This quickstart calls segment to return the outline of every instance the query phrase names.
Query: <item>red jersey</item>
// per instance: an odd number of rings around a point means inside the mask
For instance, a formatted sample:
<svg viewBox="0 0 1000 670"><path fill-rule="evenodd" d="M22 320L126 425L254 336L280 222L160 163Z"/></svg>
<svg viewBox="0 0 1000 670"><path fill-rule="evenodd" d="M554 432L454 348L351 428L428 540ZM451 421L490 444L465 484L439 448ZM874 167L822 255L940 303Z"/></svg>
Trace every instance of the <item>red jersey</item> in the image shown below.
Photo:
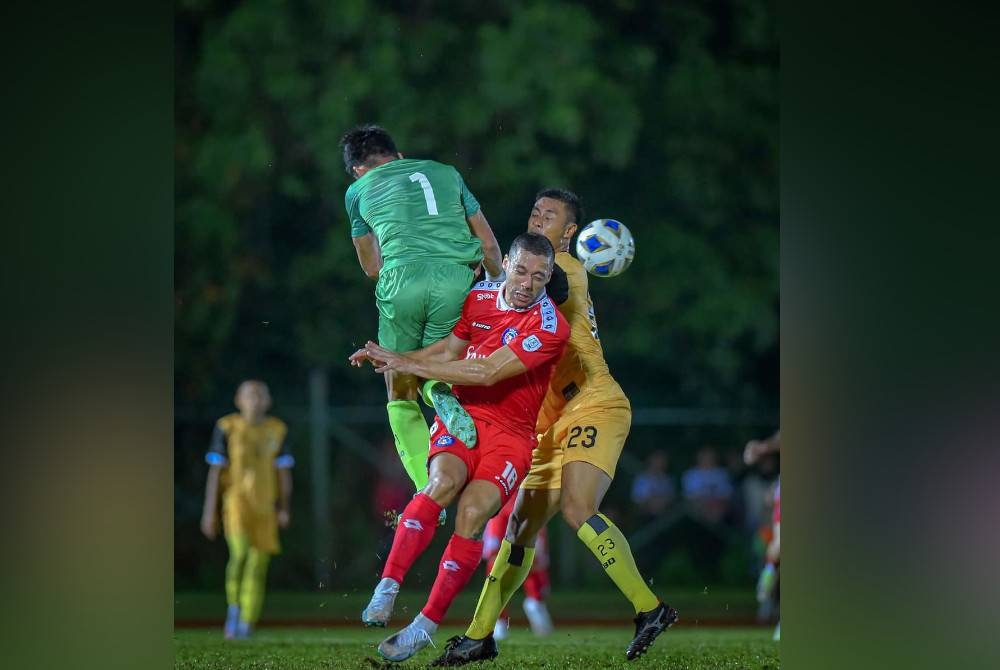
<svg viewBox="0 0 1000 670"><path fill-rule="evenodd" d="M545 293L530 307L518 310L508 305L503 297L502 282L482 282L474 285L465 301L460 319L453 330L454 336L469 342L465 358L486 358L501 347L508 346L527 368L525 373L501 381L491 386L454 386L453 392L472 417L496 424L516 434L528 436L535 442L535 426L540 408L555 367L562 355L570 334L570 325Z"/></svg>

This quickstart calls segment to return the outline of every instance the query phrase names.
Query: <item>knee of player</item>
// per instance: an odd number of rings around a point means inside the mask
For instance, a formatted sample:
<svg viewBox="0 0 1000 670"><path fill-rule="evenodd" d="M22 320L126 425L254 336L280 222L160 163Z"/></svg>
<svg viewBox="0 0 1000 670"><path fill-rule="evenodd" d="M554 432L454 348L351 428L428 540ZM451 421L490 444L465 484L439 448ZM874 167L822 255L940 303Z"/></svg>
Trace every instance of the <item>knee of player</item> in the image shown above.
<svg viewBox="0 0 1000 670"><path fill-rule="evenodd" d="M439 504L446 506L451 502L459 490L462 484L453 476L446 472L432 472L429 478L427 487L424 489L425 493Z"/></svg>
<svg viewBox="0 0 1000 670"><path fill-rule="evenodd" d="M564 520L575 532L592 516L598 512L591 504L564 494L561 504L561 512Z"/></svg>
<svg viewBox="0 0 1000 670"><path fill-rule="evenodd" d="M417 401L417 389L415 385L398 388L393 388L391 387L387 389L387 397L389 401Z"/></svg>
<svg viewBox="0 0 1000 670"><path fill-rule="evenodd" d="M477 535L482 531L489 519L489 510L481 502L473 500L460 503L457 513L456 524L456 530L460 531L470 536Z"/></svg>

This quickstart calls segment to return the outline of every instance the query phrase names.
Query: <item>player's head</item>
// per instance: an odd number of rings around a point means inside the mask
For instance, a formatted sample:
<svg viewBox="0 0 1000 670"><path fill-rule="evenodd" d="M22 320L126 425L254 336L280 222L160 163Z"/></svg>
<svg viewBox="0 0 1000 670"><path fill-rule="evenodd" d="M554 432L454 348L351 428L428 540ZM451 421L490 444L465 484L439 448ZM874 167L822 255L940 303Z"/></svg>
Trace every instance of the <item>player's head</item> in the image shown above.
<svg viewBox="0 0 1000 670"><path fill-rule="evenodd" d="M696 464L698 468L705 469L715 468L718 464L718 454L713 445L704 445L696 452Z"/></svg>
<svg viewBox="0 0 1000 670"><path fill-rule="evenodd" d="M580 199L575 193L566 189L551 188L540 191L536 196L528 224L528 231L545 235L557 251L566 250L583 217L583 210Z"/></svg>
<svg viewBox="0 0 1000 670"><path fill-rule="evenodd" d="M508 304L519 310L530 306L536 301L551 277L554 262L555 252L551 243L545 236L530 231L517 236L512 243L508 253L502 261L506 276L503 289L504 297Z"/></svg>
<svg viewBox="0 0 1000 670"><path fill-rule="evenodd" d="M237 390L234 403L244 416L255 418L262 416L267 412L271 405L271 398L268 387L263 381L250 379L241 383Z"/></svg>
<svg viewBox="0 0 1000 670"><path fill-rule="evenodd" d="M402 156L398 151L392 138L385 129L372 123L354 128L346 133L341 139L340 144L343 150L343 158L346 170L353 178L358 179L371 169Z"/></svg>
<svg viewBox="0 0 1000 670"><path fill-rule="evenodd" d="M654 450L649 456L647 462L648 468L650 471L662 473L666 471L668 464L668 457L665 451L661 450Z"/></svg>

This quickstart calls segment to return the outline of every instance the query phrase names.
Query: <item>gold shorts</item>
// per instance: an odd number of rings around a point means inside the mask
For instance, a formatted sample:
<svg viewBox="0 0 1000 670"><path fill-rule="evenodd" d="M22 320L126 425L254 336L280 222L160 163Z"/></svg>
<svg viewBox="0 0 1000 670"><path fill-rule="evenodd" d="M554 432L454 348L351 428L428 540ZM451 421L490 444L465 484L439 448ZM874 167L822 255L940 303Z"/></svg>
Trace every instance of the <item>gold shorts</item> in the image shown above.
<svg viewBox="0 0 1000 670"><path fill-rule="evenodd" d="M628 407L614 408L591 408L584 411L568 413L559 419L546 433L539 437L539 442L532 454L531 469L521 485L524 489L547 490L561 489L562 468L567 462L580 461L592 464L613 479L619 459L630 429L632 412Z"/></svg>
<svg viewBox="0 0 1000 670"><path fill-rule="evenodd" d="M277 554L281 551L278 533L276 512L265 513L255 512L236 498L226 496L223 500L223 525L224 533L227 537L239 535L247 536L250 546L262 552L270 554Z"/></svg>

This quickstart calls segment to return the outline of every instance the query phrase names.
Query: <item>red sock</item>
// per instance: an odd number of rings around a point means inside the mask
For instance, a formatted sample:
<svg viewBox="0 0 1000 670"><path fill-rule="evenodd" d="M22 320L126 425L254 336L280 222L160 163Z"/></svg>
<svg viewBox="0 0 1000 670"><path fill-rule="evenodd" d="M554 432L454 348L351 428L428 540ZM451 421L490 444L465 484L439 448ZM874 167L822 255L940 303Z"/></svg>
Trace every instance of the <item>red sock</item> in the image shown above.
<svg viewBox="0 0 1000 670"><path fill-rule="evenodd" d="M402 584L404 577L415 561L431 542L437 526L439 513L442 507L424 493L419 493L412 499L403 512L396 530L391 549L382 574L383 578L391 578Z"/></svg>
<svg viewBox="0 0 1000 670"><path fill-rule="evenodd" d="M526 597L538 600L542 600L541 585L537 576L538 573L533 572L528 575L523 584L523 589Z"/></svg>
<svg viewBox="0 0 1000 670"><path fill-rule="evenodd" d="M525 596L540 601L544 600L548 591L548 577L547 570L543 569L530 572L523 585Z"/></svg>
<svg viewBox="0 0 1000 670"><path fill-rule="evenodd" d="M469 581L477 568L482 557L482 541L465 538L457 535L453 535L442 557L439 570L426 605L422 611L423 615L436 623L440 623L444 617L453 600Z"/></svg>

